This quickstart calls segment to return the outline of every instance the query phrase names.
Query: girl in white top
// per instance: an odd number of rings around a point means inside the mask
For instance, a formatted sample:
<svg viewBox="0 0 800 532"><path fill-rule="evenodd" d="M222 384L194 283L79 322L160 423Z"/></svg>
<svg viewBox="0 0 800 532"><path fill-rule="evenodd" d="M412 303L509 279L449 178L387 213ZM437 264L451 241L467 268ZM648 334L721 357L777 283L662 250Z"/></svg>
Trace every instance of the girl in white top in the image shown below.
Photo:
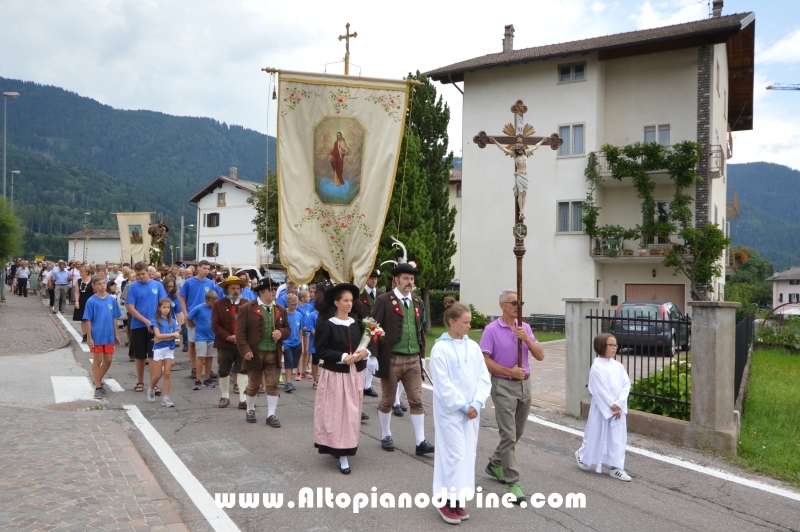
<svg viewBox="0 0 800 532"><path fill-rule="evenodd" d="M593 347L598 356L594 361L591 368L588 386L592 399L582 445L575 455L578 466L584 470L590 470L592 465L596 465L596 473L602 473L602 465L608 466L610 476L622 481L631 481L631 477L624 471L625 451L627 440L626 416L627 412L627 401L630 390L630 381L624 366L614 359L618 345L615 337L607 333L601 333L594 338Z"/></svg>

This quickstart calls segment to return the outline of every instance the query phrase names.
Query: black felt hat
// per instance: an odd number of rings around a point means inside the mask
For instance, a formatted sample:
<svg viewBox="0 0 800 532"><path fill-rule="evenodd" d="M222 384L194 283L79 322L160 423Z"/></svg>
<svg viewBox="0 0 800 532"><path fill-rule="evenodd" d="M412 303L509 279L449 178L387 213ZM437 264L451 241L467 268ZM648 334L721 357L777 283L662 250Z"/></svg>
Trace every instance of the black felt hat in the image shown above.
<svg viewBox="0 0 800 532"><path fill-rule="evenodd" d="M275 288L276 289L278 288L279 284L270 277L267 276L260 278L255 289L257 293L263 290Z"/></svg>
<svg viewBox="0 0 800 532"><path fill-rule="evenodd" d="M381 273L378 269L373 269L369 277L371 278L374 277L380 277Z"/></svg>
<svg viewBox="0 0 800 532"><path fill-rule="evenodd" d="M353 295L353 299L356 300L359 296L359 289L355 285L348 283L341 283L329 288L325 291L324 298L325 302L329 305L333 306L337 294L343 291L349 291Z"/></svg>
<svg viewBox="0 0 800 532"><path fill-rule="evenodd" d="M419 271L414 268L411 264L407 263L401 263L391 271L393 276L398 276L404 274L419 275Z"/></svg>

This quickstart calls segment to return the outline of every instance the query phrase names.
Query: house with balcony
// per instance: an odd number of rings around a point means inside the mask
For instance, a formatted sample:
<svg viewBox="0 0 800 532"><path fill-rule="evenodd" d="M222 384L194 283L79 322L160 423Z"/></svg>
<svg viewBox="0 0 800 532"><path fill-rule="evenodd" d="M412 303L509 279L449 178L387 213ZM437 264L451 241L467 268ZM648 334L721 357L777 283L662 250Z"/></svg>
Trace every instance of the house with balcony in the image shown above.
<svg viewBox="0 0 800 532"><path fill-rule="evenodd" d="M197 209L197 243L197 260L207 260L213 263L260 266L268 263L267 253L263 246L256 242L256 229L252 222L256 215L255 207L247 203L247 199L259 189L261 183L238 179L238 169L232 166L229 176L219 176L215 178L189 199L189 204L195 204Z"/></svg>
<svg viewBox="0 0 800 532"><path fill-rule="evenodd" d="M732 132L752 129L755 13L722 15L722 1L714 1L714 17L676 25L517 50L513 48L514 26L506 26L502 52L488 54L426 72L433 81L463 85L463 179L469 183L460 197L459 273L462 298L484 313L497 314L497 293L515 286L513 162L492 143L481 149L472 138L483 130L490 136L503 135L504 125L515 122L511 107L519 99L528 107L523 118L541 137L557 133L565 141L556 151L542 145L526 162L530 182L525 210L527 229L524 281L525 312L563 314L563 297L600 297L607 309L627 300L672 300L684 311L692 295L688 280L662 265L665 250L678 243L673 235L614 242L588 238L582 225L582 206L590 187L584 175L589 154L595 152L602 177L595 193L600 225L617 224L630 229L643 223L641 202L630 178L612 179L600 148L606 144L622 146L640 142L655 142L667 148L685 140L698 143L703 149L696 171L700 178L691 188L693 223L697 228L713 222L724 230L739 211L736 190L728 191L726 169L733 152ZM675 188L667 170L652 170L658 217L666 217ZM711 298L722 298L725 277L713 280Z"/></svg>

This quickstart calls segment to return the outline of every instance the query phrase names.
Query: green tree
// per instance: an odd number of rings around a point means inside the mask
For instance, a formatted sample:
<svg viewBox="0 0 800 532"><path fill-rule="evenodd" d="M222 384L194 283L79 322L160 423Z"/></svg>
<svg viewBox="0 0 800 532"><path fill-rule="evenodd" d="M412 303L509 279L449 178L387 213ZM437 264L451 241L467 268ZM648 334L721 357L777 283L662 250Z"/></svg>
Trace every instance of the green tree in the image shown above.
<svg viewBox="0 0 800 532"><path fill-rule="evenodd" d="M748 256L747 260L738 264L738 271L726 280L726 300L729 300L727 294L735 285L746 284L752 288L748 291L750 298L749 303L755 303L759 305L767 305L772 303L772 282L767 280L772 275L774 270L771 262L759 254L755 249L745 246L735 246L730 252L744 251ZM734 301L741 301L738 299L730 299Z"/></svg>
<svg viewBox="0 0 800 532"><path fill-rule="evenodd" d="M278 199L277 176L272 170L268 170L266 180L269 185L259 187L257 191L247 199L248 204L253 205L256 211L256 215L252 221L256 229L256 241L263 245L267 245L273 254L275 263L280 261L279 250L278 225Z"/></svg>
<svg viewBox="0 0 800 532"><path fill-rule="evenodd" d="M20 249L20 241L22 233L21 226L21 220L11 210L9 205L4 199L0 197L0 260L5 264L7 258L17 254Z"/></svg>
<svg viewBox="0 0 800 532"><path fill-rule="evenodd" d="M444 287L453 279L454 271L450 261L456 250L453 229L455 223L456 209L449 204L449 183L453 154L447 152L448 141L447 128L450 116L449 109L428 78L418 71L415 75L408 75L422 84L411 88L410 106L407 113L403 144L394 188L381 241L378 263L393 258L394 253L391 249L391 236L398 238L414 256L421 272L416 280L426 309L430 309L430 289ZM428 313L424 331L430 332L431 317Z"/></svg>

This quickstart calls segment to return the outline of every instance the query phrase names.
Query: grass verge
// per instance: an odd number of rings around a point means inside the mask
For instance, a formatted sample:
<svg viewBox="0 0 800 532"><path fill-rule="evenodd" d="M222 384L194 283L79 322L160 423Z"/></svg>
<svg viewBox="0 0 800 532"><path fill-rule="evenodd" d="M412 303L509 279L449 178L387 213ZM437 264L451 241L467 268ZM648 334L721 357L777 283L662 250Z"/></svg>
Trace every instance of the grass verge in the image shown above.
<svg viewBox="0 0 800 532"><path fill-rule="evenodd" d="M800 385L800 355L785 350L769 349L756 349L753 355L737 456L729 458L733 463L752 471L785 481L800 489Z"/></svg>
<svg viewBox="0 0 800 532"><path fill-rule="evenodd" d="M436 339L440 337L447 329L443 326L433 326L430 334L426 335L426 353L429 358L430 353ZM561 340L565 338L565 333L545 332L535 332L534 335L539 342L544 342L556 340ZM483 332L483 330L474 329L469 331L469 337L474 341L479 342Z"/></svg>

